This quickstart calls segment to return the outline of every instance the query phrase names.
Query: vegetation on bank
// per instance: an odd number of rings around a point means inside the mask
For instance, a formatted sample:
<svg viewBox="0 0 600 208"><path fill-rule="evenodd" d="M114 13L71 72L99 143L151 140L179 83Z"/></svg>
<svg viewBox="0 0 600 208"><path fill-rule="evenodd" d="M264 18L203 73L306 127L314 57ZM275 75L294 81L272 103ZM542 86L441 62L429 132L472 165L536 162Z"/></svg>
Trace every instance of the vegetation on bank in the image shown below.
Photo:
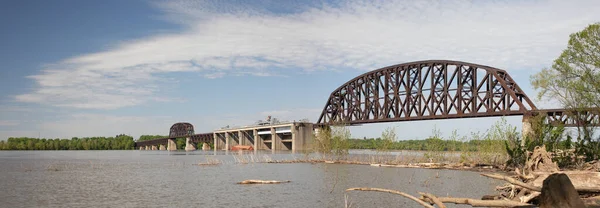
<svg viewBox="0 0 600 208"><path fill-rule="evenodd" d="M79 138L75 137L71 139L43 139L22 137L18 138L10 138L6 141L0 141L0 150L129 150L134 149L134 143L133 137L126 135L118 135L114 137L95 137Z"/></svg>
<svg viewBox="0 0 600 208"><path fill-rule="evenodd" d="M0 150L131 150L135 148L135 141L144 141L162 138L166 138L168 136L156 135L141 135L138 140L134 140L133 137L123 134L113 137L88 137L82 138L74 137L70 139L50 139L42 138L44 139L26 137L10 138L6 141L0 141ZM177 138L175 141L177 145L177 149L185 149L185 138Z"/></svg>

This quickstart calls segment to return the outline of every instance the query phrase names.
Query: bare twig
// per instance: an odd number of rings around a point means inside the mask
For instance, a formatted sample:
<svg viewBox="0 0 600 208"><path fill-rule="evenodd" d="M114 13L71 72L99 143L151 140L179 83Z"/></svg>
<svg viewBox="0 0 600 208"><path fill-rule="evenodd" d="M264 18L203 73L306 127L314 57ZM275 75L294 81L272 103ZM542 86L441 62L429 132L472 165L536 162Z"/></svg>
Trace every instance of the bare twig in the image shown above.
<svg viewBox="0 0 600 208"><path fill-rule="evenodd" d="M382 192L400 195L415 201L423 206L427 208L436 208L429 204L411 195L407 194L406 193L394 190L377 188L361 187L358 187L354 188L350 188L345 190L348 191L371 191Z"/></svg>

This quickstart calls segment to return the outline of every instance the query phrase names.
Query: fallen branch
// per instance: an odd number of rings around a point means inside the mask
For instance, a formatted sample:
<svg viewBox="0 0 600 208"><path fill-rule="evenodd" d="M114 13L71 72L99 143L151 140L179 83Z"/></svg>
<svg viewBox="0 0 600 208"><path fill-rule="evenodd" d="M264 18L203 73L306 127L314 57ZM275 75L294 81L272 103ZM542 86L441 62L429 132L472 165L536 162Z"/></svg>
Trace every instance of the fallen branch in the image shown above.
<svg viewBox="0 0 600 208"><path fill-rule="evenodd" d="M595 197L584 198L582 199L585 204L589 207L598 206L600 206L600 196L593 196Z"/></svg>
<svg viewBox="0 0 600 208"><path fill-rule="evenodd" d="M440 208L446 208L446 207L437 197L432 194L429 193L417 192L424 197L428 198L432 201Z"/></svg>
<svg viewBox="0 0 600 208"><path fill-rule="evenodd" d="M480 174L487 177L496 179L503 180L515 185L532 190L533 191L541 192L541 187L536 187L532 185L522 182L510 177L504 175L490 174Z"/></svg>
<svg viewBox="0 0 600 208"><path fill-rule="evenodd" d="M438 197L439 200L443 203L465 204L470 205L473 207L535 207L535 206L531 204L514 201L504 200L482 200L467 198L463 198L443 197ZM424 200L430 203L434 203L431 200L426 198Z"/></svg>
<svg viewBox="0 0 600 208"><path fill-rule="evenodd" d="M540 192L533 192L530 194L525 196L519 197L520 201L526 203L527 203L533 199L534 198L540 195L542 193Z"/></svg>
<svg viewBox="0 0 600 208"><path fill-rule="evenodd" d="M241 182L236 183L239 184L272 184L287 183L291 181L287 180L289 181L283 181L267 180L269 181L261 180L245 180Z"/></svg>
<svg viewBox="0 0 600 208"><path fill-rule="evenodd" d="M350 188L345 190L348 191L371 191L382 192L400 195L415 201L425 207L430 208L436 208L429 204L411 195L407 194L406 193L394 190L377 188L362 187L359 187L355 188Z"/></svg>

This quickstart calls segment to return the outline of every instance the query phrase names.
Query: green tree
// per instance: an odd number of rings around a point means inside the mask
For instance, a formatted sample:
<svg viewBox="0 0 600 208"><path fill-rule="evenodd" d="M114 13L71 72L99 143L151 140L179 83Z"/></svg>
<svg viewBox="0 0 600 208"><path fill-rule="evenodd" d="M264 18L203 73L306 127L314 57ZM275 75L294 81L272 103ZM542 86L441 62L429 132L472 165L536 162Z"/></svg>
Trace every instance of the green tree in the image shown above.
<svg viewBox="0 0 600 208"><path fill-rule="evenodd" d="M382 132L381 141L377 146L376 145L378 151L387 151L391 149L393 145L397 138L396 131L395 133L395 128L392 128L388 127Z"/></svg>
<svg viewBox="0 0 600 208"><path fill-rule="evenodd" d="M554 62L551 68L544 69L531 77L531 83L535 90L539 90L538 98L547 98L558 101L567 108L594 107L599 107L600 103L600 23L596 23L588 26L583 30L579 32L571 34L567 47L562 53Z"/></svg>
<svg viewBox="0 0 600 208"><path fill-rule="evenodd" d="M579 110L590 107L600 107L600 23L595 23L589 25L581 31L571 34L567 47L554 62L551 68L544 69L531 77L531 83L534 89L539 91L538 98L542 98L551 99L559 102L567 109ZM585 125L577 127L579 135L575 144L577 154L585 155L587 160L594 160L600 158L600 142L596 139L592 139L593 132L592 129Z"/></svg>

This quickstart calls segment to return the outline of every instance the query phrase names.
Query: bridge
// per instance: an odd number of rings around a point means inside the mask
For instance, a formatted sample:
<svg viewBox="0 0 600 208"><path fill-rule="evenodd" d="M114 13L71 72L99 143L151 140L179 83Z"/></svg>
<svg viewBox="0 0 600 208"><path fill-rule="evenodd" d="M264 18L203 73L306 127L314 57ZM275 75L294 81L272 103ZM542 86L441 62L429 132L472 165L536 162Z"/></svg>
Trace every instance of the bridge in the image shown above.
<svg viewBox="0 0 600 208"><path fill-rule="evenodd" d="M189 123L181 122L172 125L170 129L169 137L151 140L141 141L136 142L135 145L137 147L141 150L166 150L173 151L177 150L177 146L175 140L177 138L186 138L186 142L185 151L191 151L196 150L196 144L203 144L204 149L206 150L206 144L212 143L214 139L212 132L210 133L195 134L193 125Z"/></svg>
<svg viewBox="0 0 600 208"><path fill-rule="evenodd" d="M531 117L538 115L545 115L546 122L553 125L563 125L567 127L584 126L600 126L600 108L588 108L575 110L569 109L538 109L526 94L506 71L488 66L458 61L446 60L425 60L394 65L367 72L354 78L340 86L331 93L315 126L344 125L354 125L370 123L413 121L423 120L510 116L523 115L523 135L531 134ZM198 134L193 134L193 128L184 123L173 125L169 138L135 143L139 146L144 145L149 146L166 143L171 144L172 138L183 137L189 137L186 141L186 149L188 144L187 140L194 142L209 142L218 143L214 133ZM226 142L230 140L228 136Z"/></svg>

